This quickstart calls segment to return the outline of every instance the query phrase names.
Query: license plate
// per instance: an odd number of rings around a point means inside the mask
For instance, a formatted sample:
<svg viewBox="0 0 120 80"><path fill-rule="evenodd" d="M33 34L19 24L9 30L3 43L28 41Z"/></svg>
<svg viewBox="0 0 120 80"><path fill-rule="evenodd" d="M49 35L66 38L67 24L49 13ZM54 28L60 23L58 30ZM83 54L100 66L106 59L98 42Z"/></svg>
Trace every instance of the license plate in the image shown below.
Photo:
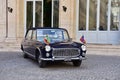
<svg viewBox="0 0 120 80"><path fill-rule="evenodd" d="M65 61L71 61L71 58L65 58L64 62Z"/></svg>

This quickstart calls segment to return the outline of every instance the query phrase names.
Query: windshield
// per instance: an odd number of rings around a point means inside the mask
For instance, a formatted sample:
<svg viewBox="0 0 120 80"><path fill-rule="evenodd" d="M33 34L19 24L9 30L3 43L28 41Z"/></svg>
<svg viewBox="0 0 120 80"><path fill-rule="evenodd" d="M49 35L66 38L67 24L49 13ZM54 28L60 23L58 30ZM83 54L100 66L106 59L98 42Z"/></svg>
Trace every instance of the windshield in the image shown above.
<svg viewBox="0 0 120 80"><path fill-rule="evenodd" d="M37 32L37 40L41 42L44 42L44 39L47 39L49 42L50 43L58 42L65 41L69 39L68 34L65 30L57 29L38 29Z"/></svg>

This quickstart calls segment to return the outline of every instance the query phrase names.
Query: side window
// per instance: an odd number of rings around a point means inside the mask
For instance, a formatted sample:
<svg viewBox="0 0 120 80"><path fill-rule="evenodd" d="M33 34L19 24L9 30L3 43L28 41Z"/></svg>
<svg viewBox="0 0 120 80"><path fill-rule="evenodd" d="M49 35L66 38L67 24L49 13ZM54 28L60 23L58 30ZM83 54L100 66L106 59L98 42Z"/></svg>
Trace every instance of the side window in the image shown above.
<svg viewBox="0 0 120 80"><path fill-rule="evenodd" d="M36 40L36 30L33 30L32 39L32 40Z"/></svg>
<svg viewBox="0 0 120 80"><path fill-rule="evenodd" d="M64 40L68 40L69 39L68 34L66 31L63 31Z"/></svg>
<svg viewBox="0 0 120 80"><path fill-rule="evenodd" d="M30 40L31 39L32 31L33 30L29 30L29 32L27 34L26 39Z"/></svg>

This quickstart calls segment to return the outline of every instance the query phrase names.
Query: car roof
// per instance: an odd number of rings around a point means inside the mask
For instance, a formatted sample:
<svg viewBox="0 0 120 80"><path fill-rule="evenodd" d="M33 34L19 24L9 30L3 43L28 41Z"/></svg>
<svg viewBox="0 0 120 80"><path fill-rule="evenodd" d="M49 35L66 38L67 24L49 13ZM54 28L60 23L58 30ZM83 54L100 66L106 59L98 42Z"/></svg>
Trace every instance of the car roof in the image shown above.
<svg viewBox="0 0 120 80"><path fill-rule="evenodd" d="M27 30L32 30L43 29L60 29L65 30L67 29L61 28L57 28L45 27L33 27L35 28L30 28Z"/></svg>

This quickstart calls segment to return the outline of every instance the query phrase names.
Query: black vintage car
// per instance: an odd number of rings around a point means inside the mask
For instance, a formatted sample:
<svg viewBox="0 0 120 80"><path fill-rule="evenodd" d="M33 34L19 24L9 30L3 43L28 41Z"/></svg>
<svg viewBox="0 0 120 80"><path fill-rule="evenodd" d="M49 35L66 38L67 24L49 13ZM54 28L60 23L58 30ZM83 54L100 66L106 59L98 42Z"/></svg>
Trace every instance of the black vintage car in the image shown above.
<svg viewBox="0 0 120 80"><path fill-rule="evenodd" d="M68 33L66 29L60 28L32 28L28 30L27 31L25 37L21 44L21 50L22 50L24 54L24 58L32 57L33 58L37 60L39 64L40 67L45 67L47 62L49 61L53 62L51 61L60 61L73 62L73 65L76 66L80 66L82 62L83 59L85 59L86 51L86 46L84 44L76 42L73 42L71 38L70 38Z"/></svg>

